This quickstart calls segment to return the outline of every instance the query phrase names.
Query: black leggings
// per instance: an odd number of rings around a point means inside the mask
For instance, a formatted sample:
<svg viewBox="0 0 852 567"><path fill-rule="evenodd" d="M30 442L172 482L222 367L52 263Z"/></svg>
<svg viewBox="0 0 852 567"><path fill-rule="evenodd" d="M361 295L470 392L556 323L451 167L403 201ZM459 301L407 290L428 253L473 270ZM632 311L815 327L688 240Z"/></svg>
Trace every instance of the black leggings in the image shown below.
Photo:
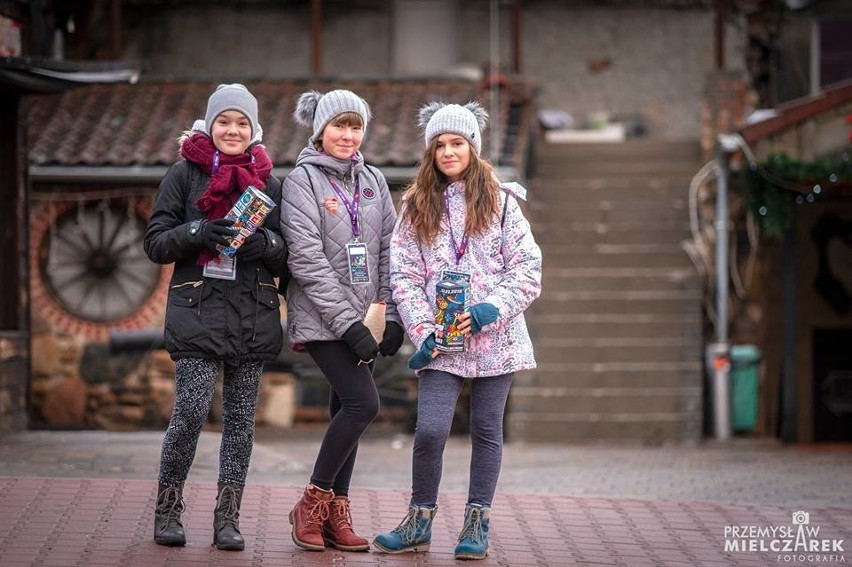
<svg viewBox="0 0 852 567"><path fill-rule="evenodd" d="M325 376L331 387L329 406L331 420L324 436L310 481L314 485L326 490L331 489L337 494L347 496L356 458L359 439L378 413L380 404L379 396L372 374L373 365L358 365L358 358L344 341L315 341L306 344L307 350Z"/></svg>

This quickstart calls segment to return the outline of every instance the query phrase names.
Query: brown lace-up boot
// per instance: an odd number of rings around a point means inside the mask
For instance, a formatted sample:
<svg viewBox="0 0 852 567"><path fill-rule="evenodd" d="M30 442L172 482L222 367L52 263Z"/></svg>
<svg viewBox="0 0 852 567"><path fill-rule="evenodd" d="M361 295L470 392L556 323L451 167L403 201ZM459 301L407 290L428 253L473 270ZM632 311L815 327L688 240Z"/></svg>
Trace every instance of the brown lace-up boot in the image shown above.
<svg viewBox="0 0 852 567"><path fill-rule="evenodd" d="M154 532L155 543L166 546L182 546L186 544L185 530L181 521L181 515L185 509L184 501L182 496L183 488L183 483L174 485L168 485L162 483L158 484L158 493L155 511Z"/></svg>
<svg viewBox="0 0 852 567"><path fill-rule="evenodd" d="M308 550L317 551L323 551L325 547L323 537L323 526L330 516L329 504L334 495L332 490L324 490L309 483L302 496L291 511L289 517L292 526L291 535L294 542L298 547Z"/></svg>
<svg viewBox="0 0 852 567"><path fill-rule="evenodd" d="M214 513L213 529L214 533L214 545L221 550L244 550L245 542L240 532L239 525L239 513L244 487L219 482L218 488L217 503Z"/></svg>
<svg viewBox="0 0 852 567"><path fill-rule="evenodd" d="M323 534L326 545L345 551L365 551L369 549L369 543L367 539L359 536L355 533L352 524L351 513L348 496L335 496L329 505L329 518L323 525Z"/></svg>

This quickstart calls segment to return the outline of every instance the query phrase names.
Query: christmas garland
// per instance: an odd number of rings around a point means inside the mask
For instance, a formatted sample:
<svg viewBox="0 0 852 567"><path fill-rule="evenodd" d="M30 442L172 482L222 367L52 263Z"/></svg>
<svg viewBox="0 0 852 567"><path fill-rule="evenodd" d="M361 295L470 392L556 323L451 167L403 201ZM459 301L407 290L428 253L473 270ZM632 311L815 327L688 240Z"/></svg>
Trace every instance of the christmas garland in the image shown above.
<svg viewBox="0 0 852 567"><path fill-rule="evenodd" d="M758 221L765 235L772 237L781 237L792 224L795 206L814 202L826 191L842 186L852 186L852 164L848 151L838 156L818 159L811 162L804 162L793 159L782 153L772 153L764 163L752 163L744 170L745 178L744 183L747 207Z"/></svg>

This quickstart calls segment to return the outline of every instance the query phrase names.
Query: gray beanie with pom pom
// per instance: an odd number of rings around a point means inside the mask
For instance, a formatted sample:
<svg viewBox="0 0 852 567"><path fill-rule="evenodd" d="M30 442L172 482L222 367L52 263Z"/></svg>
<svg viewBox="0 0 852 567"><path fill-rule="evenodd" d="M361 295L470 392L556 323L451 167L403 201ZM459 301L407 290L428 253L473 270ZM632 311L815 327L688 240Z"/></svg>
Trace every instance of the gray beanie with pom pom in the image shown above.
<svg viewBox="0 0 852 567"><path fill-rule="evenodd" d="M488 115L484 108L477 102L469 102L465 105L451 104L440 102L433 102L425 105L419 110L419 125L424 131L424 139L427 147L434 137L447 133L452 133L464 137L473 147L478 155L481 151L482 141L481 133L486 127Z"/></svg>
<svg viewBox="0 0 852 567"><path fill-rule="evenodd" d="M364 131L372 116L370 108L366 101L351 91L345 90L334 90L324 94L314 91L305 92L299 98L293 115L297 123L314 129L309 141L314 143L318 140L327 124L338 115L348 112L357 113L362 118Z"/></svg>

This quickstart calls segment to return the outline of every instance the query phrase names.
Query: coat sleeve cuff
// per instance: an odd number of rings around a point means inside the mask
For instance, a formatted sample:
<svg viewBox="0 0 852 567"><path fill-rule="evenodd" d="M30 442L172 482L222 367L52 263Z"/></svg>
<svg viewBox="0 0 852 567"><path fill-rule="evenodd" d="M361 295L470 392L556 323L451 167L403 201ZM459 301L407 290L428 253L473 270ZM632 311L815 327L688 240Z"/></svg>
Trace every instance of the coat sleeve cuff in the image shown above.
<svg viewBox="0 0 852 567"><path fill-rule="evenodd" d="M428 337L437 332L438 326L432 322L423 322L413 326L409 330L409 335L414 346L419 349Z"/></svg>

